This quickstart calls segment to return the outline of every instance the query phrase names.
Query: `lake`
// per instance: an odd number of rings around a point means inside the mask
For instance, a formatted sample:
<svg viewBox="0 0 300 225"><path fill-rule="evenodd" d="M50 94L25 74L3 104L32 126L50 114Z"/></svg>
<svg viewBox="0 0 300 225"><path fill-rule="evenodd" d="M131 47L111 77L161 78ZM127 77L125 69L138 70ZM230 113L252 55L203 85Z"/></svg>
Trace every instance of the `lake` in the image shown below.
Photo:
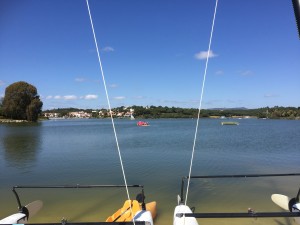
<svg viewBox="0 0 300 225"><path fill-rule="evenodd" d="M17 211L17 203L11 189L14 185L49 185L124 184L117 148L110 119L71 119L67 120L52 120L40 122L36 124L0 124L0 219ZM250 119L232 120L239 122L240 126L221 126L221 119L201 119L200 121L192 171L192 175L202 175L298 173L300 154L300 121L284 120L266 120ZM146 202L157 201L158 215L155 221L155 225L172 224L173 210L177 203L177 196L180 192L181 178L188 175L196 123L196 119L166 119L148 120L150 127L137 127L135 121L118 119L114 121L128 184L143 184L145 190ZM188 198L188 206L195 206L197 212L246 212L249 207L258 212L277 211L281 210L270 200L271 193L279 193L295 197L299 189L300 182L299 177L267 177L265 178L211 179L192 180ZM39 199L44 202L44 208L29 222L60 222L63 217L71 222L92 221L103 221L124 203L127 197L124 187L111 189L35 189L17 190L23 204ZM283 218L263 219L206 219L198 220L202 224L292 224L292 220ZM133 199L140 190L130 188L130 195Z"/></svg>

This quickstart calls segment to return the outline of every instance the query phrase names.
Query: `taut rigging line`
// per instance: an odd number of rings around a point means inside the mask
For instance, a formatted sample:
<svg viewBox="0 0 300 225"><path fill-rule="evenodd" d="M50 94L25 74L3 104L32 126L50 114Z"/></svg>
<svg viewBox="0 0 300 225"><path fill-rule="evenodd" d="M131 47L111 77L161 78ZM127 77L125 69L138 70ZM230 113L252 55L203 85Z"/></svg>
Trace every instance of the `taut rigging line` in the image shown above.
<svg viewBox="0 0 300 225"><path fill-rule="evenodd" d="M111 106L108 94L107 87L104 74L101 60L95 32L92 18L89 5L88 0L86 0L87 7L89 15L94 40L97 53L100 70L104 86L105 90L106 97L110 113L111 120L115 138L116 143L119 157L120 162L123 176L125 186L128 200L130 200L130 197L127 182L124 168L122 158L120 149L117 135L115 127L114 120L112 114ZM132 215L132 209L130 204L130 209ZM133 219L133 223L135 224L135 222Z"/></svg>

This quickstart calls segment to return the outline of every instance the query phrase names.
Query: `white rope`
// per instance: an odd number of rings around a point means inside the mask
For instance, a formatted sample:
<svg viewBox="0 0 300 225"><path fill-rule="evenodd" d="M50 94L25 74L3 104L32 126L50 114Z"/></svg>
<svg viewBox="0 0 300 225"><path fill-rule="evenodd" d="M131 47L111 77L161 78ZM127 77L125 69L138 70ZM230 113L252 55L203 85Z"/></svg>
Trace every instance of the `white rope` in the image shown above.
<svg viewBox="0 0 300 225"><path fill-rule="evenodd" d="M198 129L200 117L200 112L201 112L204 89L206 78L208 64L210 51L211 49L211 44L213 35L215 20L217 9L218 4L218 0L216 0L213 19L210 36L209 42L208 51L206 59L205 69L203 79L201 93L199 104L197 120L194 138L192 153L190 164L188 180L187 184L187 188L185 200L185 206L187 203L188 194L189 192L190 180L192 169L194 155L196 142L197 138Z"/></svg>
<svg viewBox="0 0 300 225"><path fill-rule="evenodd" d="M114 134L118 152L120 162L123 176L124 181L126 189L127 197L129 201L130 199L130 197L127 183L125 173L124 167L123 165L121 153L118 140L116 131L114 121L112 114L111 106L108 94L107 87L104 74L101 60L98 46L96 36L94 29L93 22L91 14L89 5L88 0L86 0L88 10L89 14L90 21L93 33L94 40L96 48L98 59L99 64L103 82L105 90L107 101L110 113ZM133 217L132 209L130 203L130 209L132 217ZM134 219L133 222L135 225Z"/></svg>

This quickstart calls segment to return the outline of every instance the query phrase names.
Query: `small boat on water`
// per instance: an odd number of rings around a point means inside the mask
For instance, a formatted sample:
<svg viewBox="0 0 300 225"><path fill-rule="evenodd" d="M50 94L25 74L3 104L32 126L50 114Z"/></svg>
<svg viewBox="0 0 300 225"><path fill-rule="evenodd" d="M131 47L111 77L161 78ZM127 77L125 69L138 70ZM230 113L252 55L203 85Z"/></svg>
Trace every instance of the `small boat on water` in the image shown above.
<svg viewBox="0 0 300 225"><path fill-rule="evenodd" d="M232 121L228 121L226 122L221 122L221 125L239 125L239 123L237 122Z"/></svg>
<svg viewBox="0 0 300 225"><path fill-rule="evenodd" d="M138 121L137 124L137 126L150 126L148 122L142 121Z"/></svg>
<svg viewBox="0 0 300 225"><path fill-rule="evenodd" d="M135 119L132 113L130 115L130 119L132 120L136 120Z"/></svg>

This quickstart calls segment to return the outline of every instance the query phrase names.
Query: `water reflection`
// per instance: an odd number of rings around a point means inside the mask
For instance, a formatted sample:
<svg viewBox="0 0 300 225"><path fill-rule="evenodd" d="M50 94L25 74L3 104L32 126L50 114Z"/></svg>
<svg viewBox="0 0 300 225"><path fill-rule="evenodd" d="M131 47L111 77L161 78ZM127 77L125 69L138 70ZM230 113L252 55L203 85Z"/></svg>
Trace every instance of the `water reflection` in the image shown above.
<svg viewBox="0 0 300 225"><path fill-rule="evenodd" d="M0 138L3 144L4 152L4 157L7 164L8 162L8 166L20 169L28 169L33 167L37 159L37 155L39 151L40 147L40 133L41 125L38 123L36 124L9 125L4 127L5 133L4 131ZM26 170L23 171L26 172Z"/></svg>

